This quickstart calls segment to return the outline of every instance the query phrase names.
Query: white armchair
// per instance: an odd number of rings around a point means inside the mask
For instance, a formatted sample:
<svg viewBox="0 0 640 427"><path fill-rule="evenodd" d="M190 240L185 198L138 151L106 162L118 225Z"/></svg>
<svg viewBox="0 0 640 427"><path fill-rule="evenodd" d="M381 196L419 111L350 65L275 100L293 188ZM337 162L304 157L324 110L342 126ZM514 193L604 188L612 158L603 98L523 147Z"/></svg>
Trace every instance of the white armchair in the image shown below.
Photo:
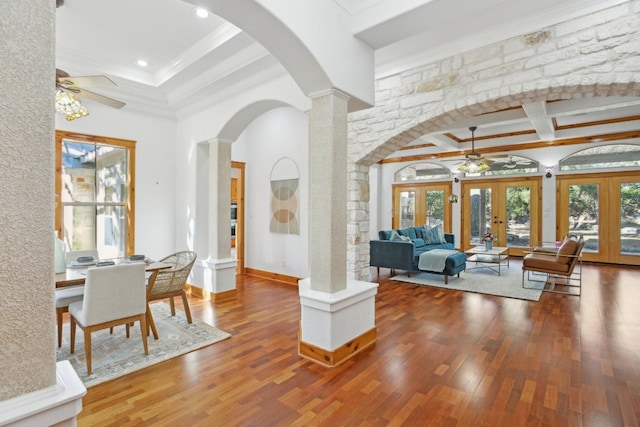
<svg viewBox="0 0 640 427"><path fill-rule="evenodd" d="M140 320L141 333L145 354L148 354L146 316L147 303L146 298L145 267L144 263L133 263L102 267L88 268L86 277L84 297L82 301L74 302L69 305L69 311L71 318L71 337L70 352L74 354L76 325L80 326L84 333L87 368L88 374L92 374L91 349L91 332L98 330L108 328L122 324L127 325L127 337L129 330L129 324Z"/></svg>

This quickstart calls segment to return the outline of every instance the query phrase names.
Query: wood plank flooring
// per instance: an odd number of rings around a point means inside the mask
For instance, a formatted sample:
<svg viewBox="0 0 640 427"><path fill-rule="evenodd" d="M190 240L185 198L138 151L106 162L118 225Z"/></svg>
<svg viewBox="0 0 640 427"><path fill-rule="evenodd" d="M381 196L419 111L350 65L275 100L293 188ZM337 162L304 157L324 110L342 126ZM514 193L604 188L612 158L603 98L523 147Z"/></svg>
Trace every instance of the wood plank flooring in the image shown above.
<svg viewBox="0 0 640 427"><path fill-rule="evenodd" d="M521 426L640 426L640 269L586 265L582 297L544 293L539 303L391 282L385 269L375 304L378 341L374 347L337 368L327 369L297 356L297 341L300 312L297 287L248 276L239 276L237 300L215 303L189 298L193 316L233 334L230 339L87 390L78 426ZM510 268L521 269L516 260Z"/></svg>

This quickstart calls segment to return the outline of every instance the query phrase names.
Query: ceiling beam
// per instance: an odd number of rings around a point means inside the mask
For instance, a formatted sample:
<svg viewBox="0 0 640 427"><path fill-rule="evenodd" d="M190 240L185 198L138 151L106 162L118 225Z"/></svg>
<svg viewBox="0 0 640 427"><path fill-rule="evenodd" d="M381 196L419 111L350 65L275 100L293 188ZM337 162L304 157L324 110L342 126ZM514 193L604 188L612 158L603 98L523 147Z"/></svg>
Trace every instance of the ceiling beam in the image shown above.
<svg viewBox="0 0 640 427"><path fill-rule="evenodd" d="M640 138L640 130L632 131L570 138L514 144L501 146L487 147L475 150L476 153L487 154L552 147L576 145L597 142L608 142L636 138ZM462 151L436 153L417 155L383 159L378 162L380 164L410 162L437 159L442 159L463 156L470 153L471 149Z"/></svg>
<svg viewBox="0 0 640 427"><path fill-rule="evenodd" d="M542 101L539 102L522 104L522 107L541 140L555 140L555 131L552 119L547 115L546 102Z"/></svg>

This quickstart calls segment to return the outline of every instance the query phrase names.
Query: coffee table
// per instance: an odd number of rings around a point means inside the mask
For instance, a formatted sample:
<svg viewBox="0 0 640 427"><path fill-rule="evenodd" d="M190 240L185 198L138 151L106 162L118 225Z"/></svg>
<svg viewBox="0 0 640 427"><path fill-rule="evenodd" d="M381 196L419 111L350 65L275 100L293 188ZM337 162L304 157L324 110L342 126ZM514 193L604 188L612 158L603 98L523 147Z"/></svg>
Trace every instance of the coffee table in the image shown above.
<svg viewBox="0 0 640 427"><path fill-rule="evenodd" d="M466 262L475 262L477 267L475 268L488 268L497 272L499 276L501 273L501 265L505 262L506 267L509 268L509 247L500 247L494 246L492 249L488 250L483 246L476 246L464 252L469 256ZM497 270L495 269L494 265L497 265Z"/></svg>

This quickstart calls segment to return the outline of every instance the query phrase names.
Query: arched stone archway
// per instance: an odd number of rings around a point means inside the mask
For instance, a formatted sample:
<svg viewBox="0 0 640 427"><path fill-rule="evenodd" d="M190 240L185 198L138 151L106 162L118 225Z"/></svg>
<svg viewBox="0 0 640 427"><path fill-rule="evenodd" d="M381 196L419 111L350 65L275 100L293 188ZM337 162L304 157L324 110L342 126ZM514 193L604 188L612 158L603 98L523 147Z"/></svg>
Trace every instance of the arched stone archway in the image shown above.
<svg viewBox="0 0 640 427"><path fill-rule="evenodd" d="M376 82L376 107L349 115L349 178L348 273L351 278L367 281L369 274L369 167L419 137L463 119L533 102L601 96L640 96L640 72L637 65L637 47L640 40L640 30L634 23L640 19L640 12L634 12L632 2L581 18L412 69Z"/></svg>

